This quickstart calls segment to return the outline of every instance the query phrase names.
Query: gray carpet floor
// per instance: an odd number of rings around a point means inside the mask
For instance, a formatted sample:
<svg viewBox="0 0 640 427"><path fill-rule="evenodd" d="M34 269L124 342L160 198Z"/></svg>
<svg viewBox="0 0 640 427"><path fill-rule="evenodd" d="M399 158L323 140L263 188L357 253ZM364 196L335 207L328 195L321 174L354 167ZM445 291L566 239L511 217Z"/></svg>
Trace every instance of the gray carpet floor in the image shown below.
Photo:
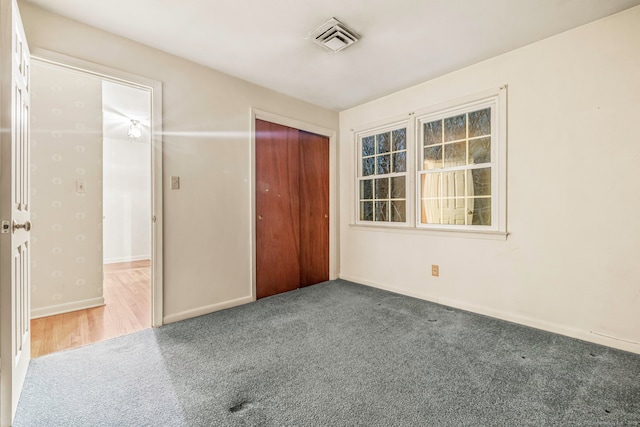
<svg viewBox="0 0 640 427"><path fill-rule="evenodd" d="M264 299L258 302L32 360L16 417L15 426L512 426L640 426L640 356L340 280Z"/></svg>

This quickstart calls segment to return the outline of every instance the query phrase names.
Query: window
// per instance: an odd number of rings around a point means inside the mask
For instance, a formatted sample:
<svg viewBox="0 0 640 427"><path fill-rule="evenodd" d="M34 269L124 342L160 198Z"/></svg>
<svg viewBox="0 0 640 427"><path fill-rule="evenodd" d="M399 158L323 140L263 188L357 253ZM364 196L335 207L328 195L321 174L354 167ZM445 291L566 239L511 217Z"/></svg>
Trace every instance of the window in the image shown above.
<svg viewBox="0 0 640 427"><path fill-rule="evenodd" d="M421 161L418 173L419 193L419 209L418 224L423 225L428 224L478 226L492 226L495 222L493 215L493 200L496 165L492 153L492 125L495 108L491 103L487 105L476 105L447 113L426 116L418 119Z"/></svg>
<svg viewBox="0 0 640 427"><path fill-rule="evenodd" d="M402 126L377 132L373 134L364 134L359 137L359 166L358 183L359 193L358 214L359 222L407 223L407 126Z"/></svg>
<svg viewBox="0 0 640 427"><path fill-rule="evenodd" d="M506 236L506 86L467 99L408 115L413 119L400 125L389 126L375 130L364 130L356 136L358 169L357 180L357 224L392 225L408 228L454 231L496 232Z"/></svg>

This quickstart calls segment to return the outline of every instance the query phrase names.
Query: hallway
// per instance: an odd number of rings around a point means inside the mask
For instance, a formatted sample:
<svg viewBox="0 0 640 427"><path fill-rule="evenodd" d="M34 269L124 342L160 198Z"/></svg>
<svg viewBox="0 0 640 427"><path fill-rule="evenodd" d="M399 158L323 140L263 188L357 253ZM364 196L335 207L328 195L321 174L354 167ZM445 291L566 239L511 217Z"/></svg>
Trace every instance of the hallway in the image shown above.
<svg viewBox="0 0 640 427"><path fill-rule="evenodd" d="M63 350L72 349L92 343L127 334L151 327L150 272L150 260L109 264L104 264L104 306L87 309L31 320L31 352L32 358Z"/></svg>

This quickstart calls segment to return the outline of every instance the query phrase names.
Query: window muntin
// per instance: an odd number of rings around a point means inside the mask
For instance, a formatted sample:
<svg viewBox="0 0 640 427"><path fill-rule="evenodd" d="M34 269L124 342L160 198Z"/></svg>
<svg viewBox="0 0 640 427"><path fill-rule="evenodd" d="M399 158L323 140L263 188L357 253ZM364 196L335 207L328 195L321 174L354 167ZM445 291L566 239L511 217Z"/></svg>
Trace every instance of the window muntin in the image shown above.
<svg viewBox="0 0 640 427"><path fill-rule="evenodd" d="M421 157L418 174L418 193L419 203L418 222L420 226L469 226L467 228L496 229L496 208L495 204L497 166L495 162L495 101L483 104L470 106L446 113L428 116L418 119Z"/></svg>
<svg viewBox="0 0 640 427"><path fill-rule="evenodd" d="M454 101L442 103L438 106L408 114L410 120L383 127L361 129L356 135L356 179L355 222L360 225L391 226L445 233L462 231L479 235L506 235L506 141L507 87L503 86ZM401 128L405 129L406 160L404 177L397 183L391 180L393 172L392 147L387 154L383 136L383 150L378 150L375 136ZM390 222L394 196L400 202L404 202L404 222ZM386 172L386 159L375 158L390 154L390 175L376 175L378 162L382 163L380 172ZM404 198L392 194L391 186L398 188L403 184ZM390 199L384 198L388 190ZM390 180L375 181L386 177Z"/></svg>
<svg viewBox="0 0 640 427"><path fill-rule="evenodd" d="M395 223L406 224L407 220L407 126L402 126L361 136L359 140L358 212L358 222L369 223Z"/></svg>

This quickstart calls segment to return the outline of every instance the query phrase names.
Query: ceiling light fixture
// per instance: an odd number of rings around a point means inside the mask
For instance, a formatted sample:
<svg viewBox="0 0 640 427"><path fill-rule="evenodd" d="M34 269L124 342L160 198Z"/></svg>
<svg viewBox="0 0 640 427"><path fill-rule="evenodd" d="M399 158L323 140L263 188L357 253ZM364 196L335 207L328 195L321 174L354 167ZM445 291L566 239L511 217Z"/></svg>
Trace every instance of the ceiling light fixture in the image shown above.
<svg viewBox="0 0 640 427"><path fill-rule="evenodd" d="M140 138L142 134L142 129L141 125L139 121L134 119L130 119L131 123L129 127L128 133L128 137L136 139Z"/></svg>
<svg viewBox="0 0 640 427"><path fill-rule="evenodd" d="M334 53L338 52L359 41L360 36L356 33L348 28L335 18L331 18L326 22L311 33L307 35L306 39L310 39L318 45Z"/></svg>

